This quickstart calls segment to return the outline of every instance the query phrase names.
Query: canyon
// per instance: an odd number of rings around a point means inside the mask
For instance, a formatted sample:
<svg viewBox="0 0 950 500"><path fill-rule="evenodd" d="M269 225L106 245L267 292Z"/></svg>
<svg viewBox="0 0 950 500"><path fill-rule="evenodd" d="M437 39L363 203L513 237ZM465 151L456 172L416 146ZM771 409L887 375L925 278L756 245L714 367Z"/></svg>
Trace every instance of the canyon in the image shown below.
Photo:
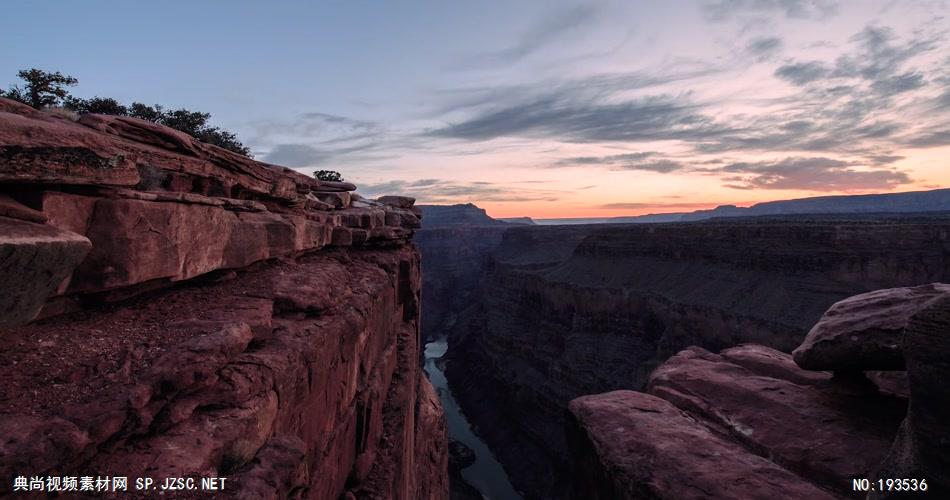
<svg viewBox="0 0 950 500"><path fill-rule="evenodd" d="M513 484L526 498L560 498L598 491L594 484L611 484L604 471L618 471L615 463L578 489L571 479L581 477L572 461L590 457L590 439L578 439L578 422L589 416L581 406L572 415L569 403L579 397L623 391L651 391L650 378L689 349L742 357L727 349L748 344L756 346L746 358L783 359L755 365L794 365L789 356L831 305L849 296L879 289L948 281L950 216L940 213L916 214L817 215L716 219L689 223L564 226L521 226L463 222L419 231L425 280L446 280L441 288L465 290L466 300L452 303L440 296L430 297L424 283L423 310L434 317L424 328L425 337L446 336L449 345L444 371L466 418L504 466ZM882 460L897 432L907 404L882 396L874 458ZM619 396L621 403L602 402L604 422L612 422L608 408L644 406L644 415L681 412L674 403L638 402ZM439 268L453 271L436 278L427 276L427 263L440 259ZM828 492L828 481L802 485L802 496L809 491ZM807 400L812 403L845 391L837 386ZM449 254L429 239L451 239L456 242ZM875 372L875 381L901 384ZM653 493L644 497L677 498ZM810 376L795 374L798 383ZM475 262L466 275L467 262Z"/></svg>
<svg viewBox="0 0 950 500"><path fill-rule="evenodd" d="M946 379L950 293L950 270L950 214L939 211L883 213L866 207L857 214L777 214L671 223L534 226L526 219L495 220L475 205L431 206L397 195L363 198L352 183L322 181L217 148L166 127L128 117L51 113L0 98L0 337L0 469L5 477L0 493L36 498L80 490L88 477L224 478L227 498L374 499L510 498L795 498L892 497L888 492L852 489L851 479L926 477L935 496L947 489ZM940 209L944 194L909 197ZM202 493L184 491L169 496L194 499ZM135 489L133 499L156 493Z"/></svg>
<svg viewBox="0 0 950 500"><path fill-rule="evenodd" d="M0 301L0 437L0 493L39 498L74 491L89 493L86 478L125 477L132 497L154 496L158 491L133 490L136 478L200 478L224 478L224 493L230 498L363 498L440 499L448 497L448 446L443 409L423 370L420 331L421 264L412 237L421 216L412 199L389 195L373 201L359 196L351 183L319 181L286 168L257 162L156 124L128 117L56 114L0 98L0 271L4 276ZM207 492L166 492L176 498L199 497Z"/></svg>

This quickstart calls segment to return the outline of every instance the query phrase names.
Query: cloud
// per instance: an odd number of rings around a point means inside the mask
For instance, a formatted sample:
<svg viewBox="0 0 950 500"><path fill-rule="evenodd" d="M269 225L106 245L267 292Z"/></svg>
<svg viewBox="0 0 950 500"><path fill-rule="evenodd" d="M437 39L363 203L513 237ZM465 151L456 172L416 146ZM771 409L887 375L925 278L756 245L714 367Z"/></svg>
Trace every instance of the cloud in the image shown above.
<svg viewBox="0 0 950 500"><path fill-rule="evenodd" d="M810 61L808 62L795 63L783 65L775 70L775 76L796 85L802 86L817 80L825 78L831 71L820 61Z"/></svg>
<svg viewBox="0 0 950 500"><path fill-rule="evenodd" d="M254 132L249 142L255 145L255 151L262 150L261 159L268 162L296 168L323 165L333 161L373 158L379 159L391 153L392 144L388 132L376 122L317 112L301 113L289 120L262 120L251 124Z"/></svg>
<svg viewBox="0 0 950 500"><path fill-rule="evenodd" d="M719 0L706 3L703 7L704 14L710 21L722 21L748 14L758 15L781 14L788 18L809 19L807 18L824 19L837 13L837 2L830 0Z"/></svg>
<svg viewBox="0 0 950 500"><path fill-rule="evenodd" d="M359 191L366 196L375 197L388 194L397 194L415 197L419 203L447 204L473 202L533 202L542 201L551 202L558 201L565 193L559 190L525 188L517 187L507 183L497 183L485 181L473 181L465 182L436 179L423 179L415 181L394 180L373 184L359 183Z"/></svg>
<svg viewBox="0 0 950 500"><path fill-rule="evenodd" d="M772 58L782 51L784 44L783 40L778 37L757 37L749 41L746 46L746 52L753 57L756 61L761 62Z"/></svg>
<svg viewBox="0 0 950 500"><path fill-rule="evenodd" d="M950 125L946 130L935 130L925 131L921 134L917 134L909 138L905 143L908 146L922 148L936 147L950 145Z"/></svg>
<svg viewBox="0 0 950 500"><path fill-rule="evenodd" d="M616 170L637 170L661 173L668 173L686 168L684 164L670 159L654 158L659 153L653 152L638 152L632 153L594 157L574 157L564 158L558 161L555 166L566 166L599 165L606 166Z"/></svg>
<svg viewBox="0 0 950 500"><path fill-rule="evenodd" d="M584 90L572 88L504 104L498 108L482 112L471 118L430 132L431 136L470 140L488 140L500 137L550 138L567 142L634 141L690 138L698 134L712 133L710 121L699 113L699 107L689 103L685 97L663 96L651 96L619 102L606 102L583 95Z"/></svg>
<svg viewBox="0 0 950 500"><path fill-rule="evenodd" d="M780 160L768 162L741 162L729 164L721 169L722 173L739 174L725 178L727 187L739 189L779 189L836 192L875 190L889 190L912 181L903 171L888 169L858 169L854 163L823 157L791 157Z"/></svg>
<svg viewBox="0 0 950 500"><path fill-rule="evenodd" d="M708 208L715 203L666 203L644 202L621 202L619 203L611 203L600 205L599 208L610 209L625 209L632 210L655 209L699 209Z"/></svg>
<svg viewBox="0 0 950 500"><path fill-rule="evenodd" d="M334 156L327 152L306 144L279 144L274 147L264 156L263 160L272 163L284 166L293 167L299 167L314 166L322 164Z"/></svg>
<svg viewBox="0 0 950 500"><path fill-rule="evenodd" d="M560 10L542 19L526 31L515 45L499 51L481 54L466 58L461 64L467 66L477 66L509 64L519 61L562 39L565 34L588 24L595 18L598 11L593 5L583 4Z"/></svg>
<svg viewBox="0 0 950 500"><path fill-rule="evenodd" d="M454 95L443 116L453 116L444 127L427 130L426 137L471 141L487 141L500 138L537 139L574 143L638 143L671 142L680 144L679 157L688 157L689 152L704 156L735 152L797 152L801 154L842 155L853 158L888 154L904 146L930 147L947 140L942 128L914 134L920 123L937 122L936 115L921 116L894 97L927 89L931 68L911 67L914 56L933 50L942 35L917 31L902 39L889 29L870 25L855 33L844 53L830 60L786 60L773 74L799 88L792 94L778 97L749 97L750 102L769 113L729 114L729 100L702 100L693 92L649 94L671 82L691 81L718 74L723 68L704 66L675 70L665 69L606 75L530 85L476 89ZM674 159L614 156L572 157L557 161L556 165L602 165L612 168L669 173L688 169ZM746 50L767 54L781 47L780 37L749 40ZM940 113L945 100L942 94L925 99ZM931 80L941 82L950 77L941 73ZM689 162L695 165L710 158Z"/></svg>

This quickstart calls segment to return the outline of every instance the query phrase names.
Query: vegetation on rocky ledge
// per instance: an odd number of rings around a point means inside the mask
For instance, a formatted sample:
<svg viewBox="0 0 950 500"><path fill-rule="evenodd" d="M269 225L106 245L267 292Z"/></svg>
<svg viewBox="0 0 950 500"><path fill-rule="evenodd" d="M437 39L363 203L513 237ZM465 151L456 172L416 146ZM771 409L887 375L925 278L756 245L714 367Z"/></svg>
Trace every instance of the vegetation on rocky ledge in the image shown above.
<svg viewBox="0 0 950 500"><path fill-rule="evenodd" d="M157 104L152 106L137 102L127 106L113 98L95 96L86 100L70 95L68 88L78 84L77 78L57 72L48 72L35 68L18 71L18 77L24 82L22 86L13 85L6 91L0 90L0 96L18 101L39 109L61 107L80 114L90 113L125 116L148 120L184 132L203 142L215 145L248 157L252 157L250 149L239 141L234 133L208 125L211 114L185 109L167 110L162 106Z"/></svg>

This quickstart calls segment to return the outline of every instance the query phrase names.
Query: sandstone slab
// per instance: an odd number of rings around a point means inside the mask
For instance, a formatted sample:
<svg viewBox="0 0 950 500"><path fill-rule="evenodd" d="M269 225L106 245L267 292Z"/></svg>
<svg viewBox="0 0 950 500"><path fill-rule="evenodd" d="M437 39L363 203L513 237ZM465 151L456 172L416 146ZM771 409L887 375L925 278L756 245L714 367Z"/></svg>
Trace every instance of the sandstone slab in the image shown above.
<svg viewBox="0 0 950 500"><path fill-rule="evenodd" d="M902 347L905 328L912 317L939 298L950 296L950 285L934 283L920 286L879 290L854 296L835 303L811 330L803 342L794 352L795 363L804 368L814 370L864 371L869 370L904 370L904 358Z"/></svg>
<svg viewBox="0 0 950 500"><path fill-rule="evenodd" d="M568 407L574 420L569 424L569 438L576 453L573 464L573 474L578 480L574 485L574 498L599 499L757 499L792 498L831 499L835 497L783 468L712 432L667 401L651 395L632 391L615 391L598 395L581 397L572 401Z"/></svg>
<svg viewBox="0 0 950 500"><path fill-rule="evenodd" d="M22 324L34 319L46 301L84 258L91 248L90 240L77 234L48 226L0 216L0 276L3 276L0 297L0 327L8 327Z"/></svg>
<svg viewBox="0 0 950 500"><path fill-rule="evenodd" d="M745 447L812 481L842 493L850 491L852 478L868 477L884 457L893 440L905 410L905 401L879 393L875 385L854 386L839 383L823 373L824 380L812 378L803 369L794 374L794 365L787 354L763 351L756 362L733 362L728 351L719 356L694 346L680 352L655 370L649 379L648 392L669 401L695 418L720 431Z"/></svg>
<svg viewBox="0 0 950 500"><path fill-rule="evenodd" d="M393 195L386 195L375 199L380 203L399 208L408 209L413 207L416 200L412 197Z"/></svg>

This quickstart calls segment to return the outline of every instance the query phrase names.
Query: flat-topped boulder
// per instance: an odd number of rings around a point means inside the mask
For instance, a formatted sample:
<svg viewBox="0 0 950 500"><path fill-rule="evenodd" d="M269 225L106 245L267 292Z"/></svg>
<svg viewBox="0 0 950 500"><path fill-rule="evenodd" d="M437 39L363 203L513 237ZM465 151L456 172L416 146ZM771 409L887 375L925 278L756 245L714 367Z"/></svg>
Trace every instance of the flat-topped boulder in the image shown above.
<svg viewBox="0 0 950 500"><path fill-rule="evenodd" d="M416 201L413 197L390 195L378 197L376 201L383 204L406 209L412 208Z"/></svg>
<svg viewBox="0 0 950 500"><path fill-rule="evenodd" d="M615 391L574 399L569 406L568 438L574 455L574 498L613 500L632 499L753 499L770 500L778 498L832 499L836 497L787 470L718 434L669 402L652 395L631 391Z"/></svg>
<svg viewBox="0 0 950 500"><path fill-rule="evenodd" d="M832 305L817 324L811 329L804 341L793 353L795 361L801 367L812 370L861 371L870 370L904 370L903 340L906 326L913 316L940 298L950 297L950 285L934 283L920 286L879 290L847 298Z"/></svg>

